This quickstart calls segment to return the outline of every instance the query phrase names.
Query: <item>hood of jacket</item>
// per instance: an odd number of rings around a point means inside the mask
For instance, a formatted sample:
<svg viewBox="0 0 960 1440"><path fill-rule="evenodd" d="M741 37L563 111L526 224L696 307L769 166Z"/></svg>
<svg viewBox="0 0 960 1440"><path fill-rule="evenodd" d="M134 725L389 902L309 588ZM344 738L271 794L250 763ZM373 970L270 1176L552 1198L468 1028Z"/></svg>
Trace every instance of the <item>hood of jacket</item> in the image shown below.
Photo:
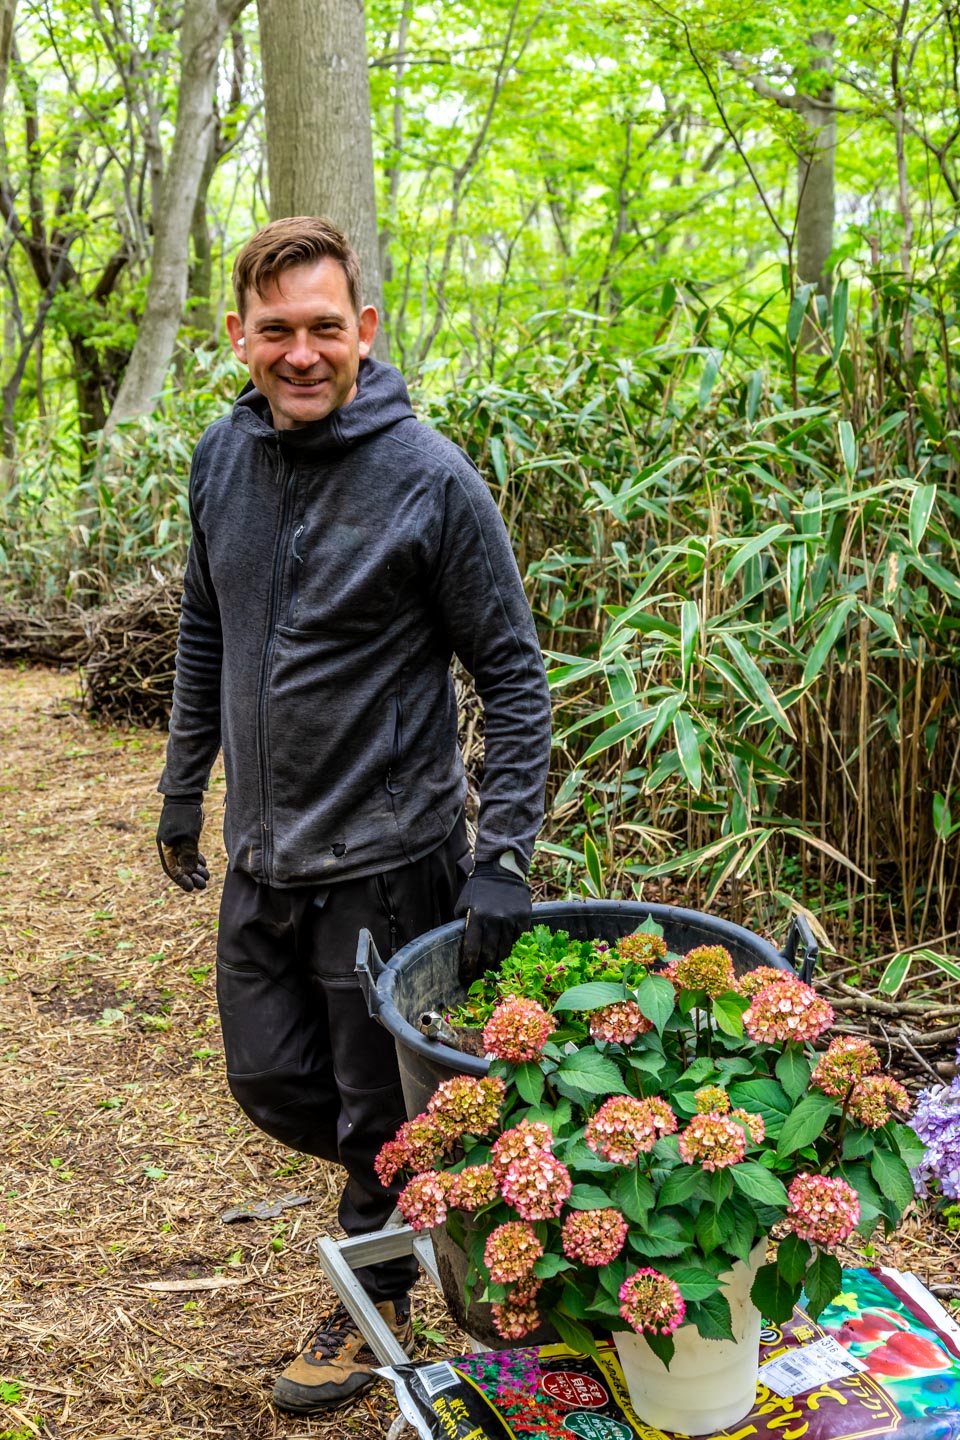
<svg viewBox="0 0 960 1440"><path fill-rule="evenodd" d="M231 417L232 424L259 438L281 443L284 449L296 453L300 459L331 458L348 450L357 443L391 427L400 421L414 418L405 382L399 370L388 364L368 358L360 361L357 382L357 392L353 400L320 420L294 428L276 429L268 401L249 381L234 404Z"/></svg>

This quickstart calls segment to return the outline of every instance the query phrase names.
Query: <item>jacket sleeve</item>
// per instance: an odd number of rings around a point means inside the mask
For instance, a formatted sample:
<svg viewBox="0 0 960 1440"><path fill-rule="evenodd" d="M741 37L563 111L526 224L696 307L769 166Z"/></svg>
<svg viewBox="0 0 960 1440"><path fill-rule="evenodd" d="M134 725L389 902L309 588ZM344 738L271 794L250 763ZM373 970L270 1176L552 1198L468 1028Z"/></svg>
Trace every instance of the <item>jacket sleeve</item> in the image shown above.
<svg viewBox="0 0 960 1440"><path fill-rule="evenodd" d="M453 650L473 677L484 711L485 760L475 852L477 861L495 858L505 849L512 849L526 871L542 820L551 741L551 711L546 675L535 626L503 520L484 481L465 456L448 478L444 492L444 508L433 572L433 595Z"/></svg>
<svg viewBox="0 0 960 1440"><path fill-rule="evenodd" d="M199 795L207 786L210 773L221 744L220 688L223 644L219 606L210 575L205 540L195 505L195 486L202 467L202 440L194 455L190 486L190 509L192 536L184 578L177 650L174 692L165 765L158 788L165 795Z"/></svg>

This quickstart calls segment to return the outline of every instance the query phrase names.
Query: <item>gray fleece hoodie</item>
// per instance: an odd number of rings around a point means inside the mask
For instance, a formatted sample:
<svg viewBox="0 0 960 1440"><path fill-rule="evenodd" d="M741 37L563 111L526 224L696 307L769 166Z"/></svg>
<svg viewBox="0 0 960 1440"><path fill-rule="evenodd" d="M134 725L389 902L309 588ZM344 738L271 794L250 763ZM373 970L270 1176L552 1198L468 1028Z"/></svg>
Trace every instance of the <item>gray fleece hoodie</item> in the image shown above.
<svg viewBox="0 0 960 1440"><path fill-rule="evenodd" d="M287 887L367 875L415 860L443 842L454 825L466 794L449 660L455 652L473 676L484 708L486 756L475 857L487 860L510 848L526 867L541 820L550 742L550 701L535 629L503 522L483 479L460 449L414 418L402 376L391 366L364 360L355 399L320 422L277 432L264 396L249 385L228 416L206 430L194 454L190 485L193 536L184 581L173 710L161 793L180 796L201 793L222 742L227 780L225 835L230 863L264 884Z"/></svg>

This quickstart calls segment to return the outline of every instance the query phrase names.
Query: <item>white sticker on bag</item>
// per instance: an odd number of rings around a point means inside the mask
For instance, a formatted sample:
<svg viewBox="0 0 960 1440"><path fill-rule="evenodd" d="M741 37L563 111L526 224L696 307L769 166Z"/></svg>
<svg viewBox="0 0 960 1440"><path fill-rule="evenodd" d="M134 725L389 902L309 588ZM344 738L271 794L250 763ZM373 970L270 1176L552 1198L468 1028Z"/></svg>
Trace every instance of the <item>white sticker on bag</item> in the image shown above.
<svg viewBox="0 0 960 1440"><path fill-rule="evenodd" d="M834 1337L825 1337L810 1344L795 1348L765 1363L759 1370L761 1383L782 1398L794 1396L814 1387L868 1369L864 1363L852 1357Z"/></svg>

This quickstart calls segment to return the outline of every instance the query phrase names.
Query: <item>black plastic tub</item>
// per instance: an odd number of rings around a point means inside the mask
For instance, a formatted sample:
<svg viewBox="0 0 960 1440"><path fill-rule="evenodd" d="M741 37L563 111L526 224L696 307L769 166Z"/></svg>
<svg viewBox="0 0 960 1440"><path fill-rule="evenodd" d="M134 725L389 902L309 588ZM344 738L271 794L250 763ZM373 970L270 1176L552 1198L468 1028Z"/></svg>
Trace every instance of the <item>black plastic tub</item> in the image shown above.
<svg viewBox="0 0 960 1440"><path fill-rule="evenodd" d="M489 1064L485 1058L472 1056L423 1035L416 1026L425 1011L445 1011L463 1001L465 992L457 977L464 922L460 920L431 931L406 945L386 964L380 959L369 932L361 931L356 968L371 1013L395 1038L407 1112L411 1118L423 1111L440 1082L456 1074L485 1075ZM729 950L738 974L762 965L798 971L805 980L811 979L818 945L802 916L794 921L783 952L743 927L703 913L667 905L594 900L579 902L555 902L533 906L533 923L568 932L575 940L602 939L612 943L635 930L649 917L662 926L668 949L682 954L700 944L722 944Z"/></svg>
<svg viewBox="0 0 960 1440"><path fill-rule="evenodd" d="M443 926L407 944L384 966L366 929L361 934L356 967L370 1012L395 1038L407 1113L411 1118L425 1109L438 1084L456 1074L485 1075L489 1062L428 1038L417 1029L417 1021L425 1012L446 1010L462 1001L465 993L457 977L464 922ZM805 980L811 978L818 945L805 921L795 921L783 952L744 928L699 912L671 906L609 901L556 902L534 906L533 921L581 940L602 939L612 943L637 929L649 917L662 926L668 949L682 954L700 944L722 944L729 950L738 974L763 965L794 971L795 966ZM479 1285L469 1297L465 1291L467 1258L442 1225L432 1231L435 1256L444 1296L455 1322L488 1349L499 1349L511 1343L501 1339L494 1325L490 1305L479 1298ZM548 1323L524 1341L529 1344L549 1344L558 1338Z"/></svg>

